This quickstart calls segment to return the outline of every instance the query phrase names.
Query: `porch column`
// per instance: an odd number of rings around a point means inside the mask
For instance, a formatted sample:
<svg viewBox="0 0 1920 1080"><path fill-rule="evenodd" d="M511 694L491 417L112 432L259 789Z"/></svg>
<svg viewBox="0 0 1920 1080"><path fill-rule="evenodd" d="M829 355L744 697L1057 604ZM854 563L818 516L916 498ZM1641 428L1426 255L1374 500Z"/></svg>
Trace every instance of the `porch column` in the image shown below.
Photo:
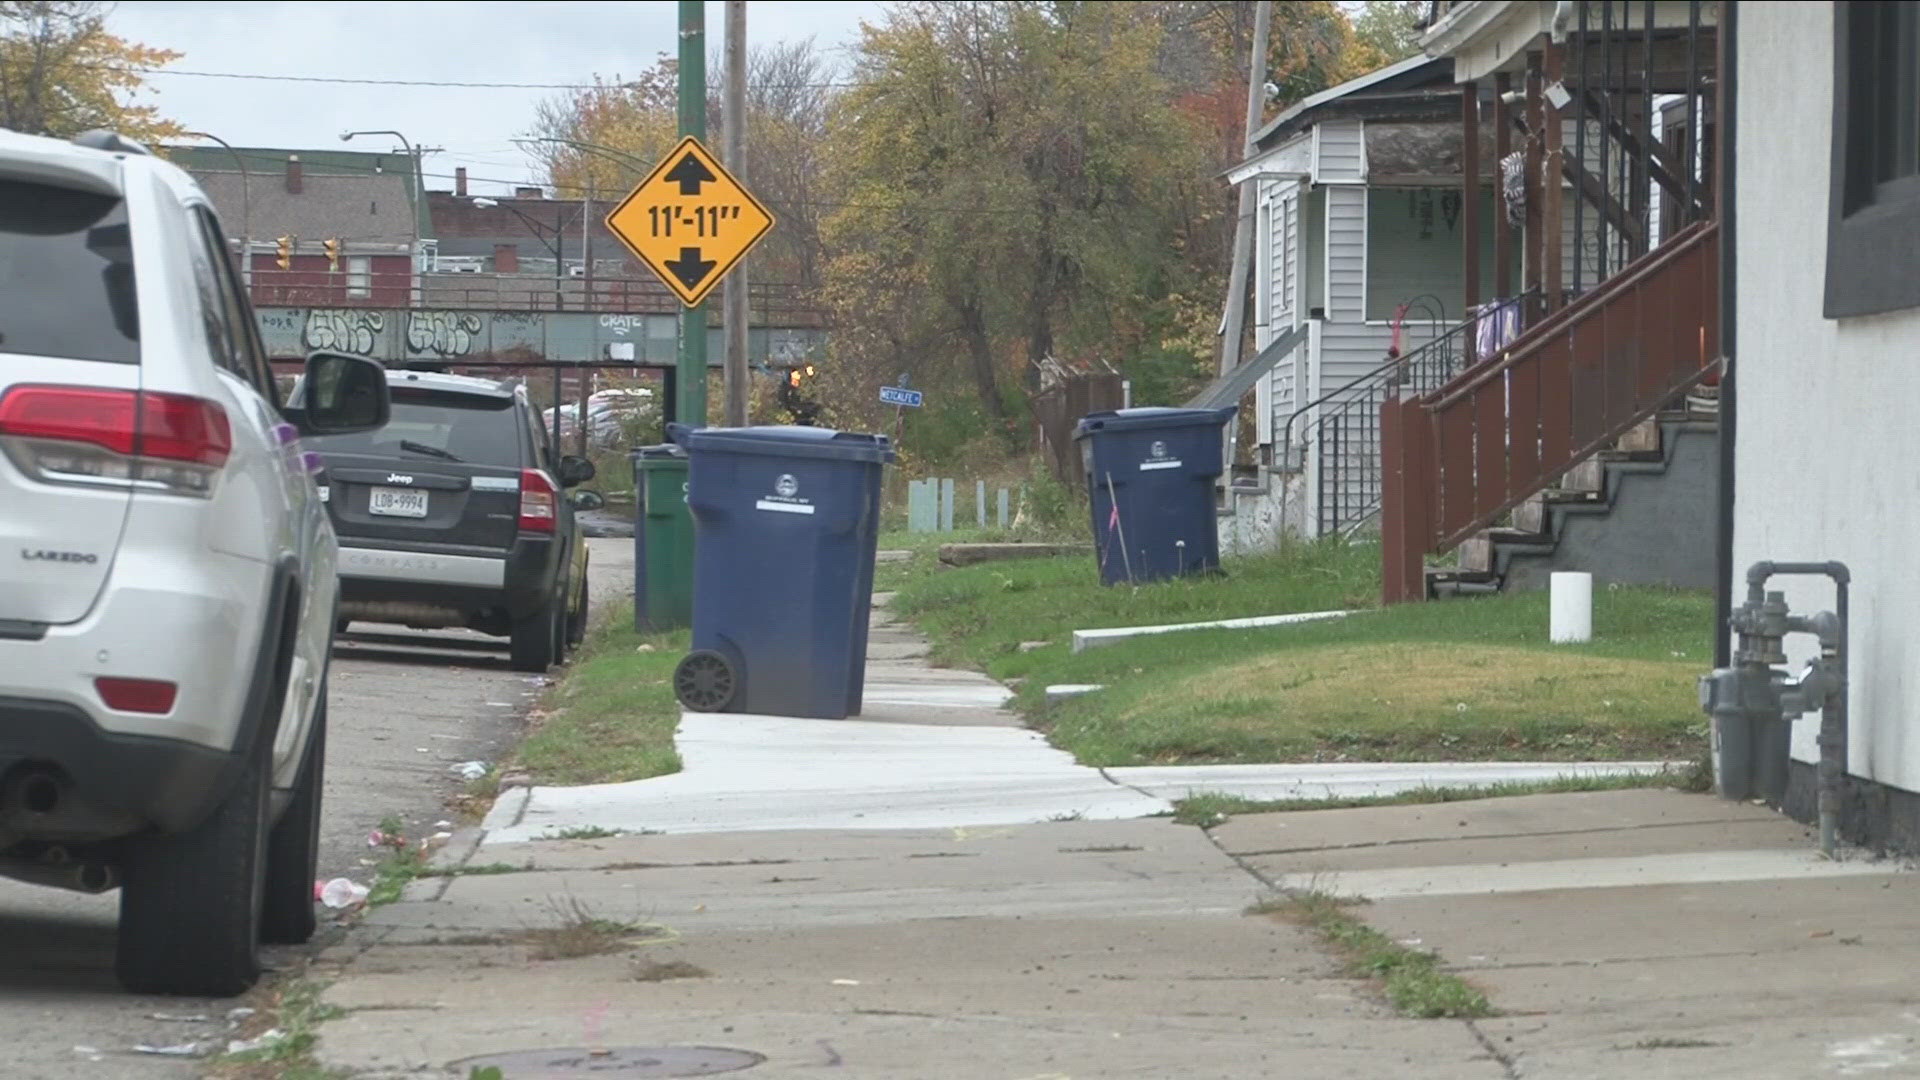
<svg viewBox="0 0 1920 1080"><path fill-rule="evenodd" d="M1500 167L1511 151L1512 115L1504 97L1511 90L1511 76L1504 71L1495 76L1494 131L1494 165L1495 215L1493 240L1495 267L1495 298L1506 299L1513 297L1512 261L1513 235L1508 213L1507 195Z"/></svg>
<svg viewBox="0 0 1920 1080"><path fill-rule="evenodd" d="M1524 84L1524 96L1527 131L1525 164L1526 184L1526 201L1523 231L1524 255L1524 289L1535 296L1526 305L1527 322L1532 323L1542 309L1538 293L1544 293L1543 261L1544 251L1543 181L1544 144L1543 139L1544 115L1542 95L1541 62L1539 53L1528 53Z"/></svg>
<svg viewBox="0 0 1920 1080"><path fill-rule="evenodd" d="M1564 139L1560 111L1544 93L1544 89L1558 84L1562 81L1563 49L1561 45L1549 40L1544 49L1542 82L1543 90L1540 107L1544 112L1544 158L1541 172L1542 196L1542 214L1545 224L1543 268L1548 312L1556 311L1562 306L1564 282L1562 258L1563 232L1562 212Z"/></svg>
<svg viewBox="0 0 1920 1080"><path fill-rule="evenodd" d="M1462 159L1462 181L1463 273L1465 313L1469 316L1482 301L1480 276L1481 254L1479 219L1480 135L1478 84L1470 81L1461 85L1461 103L1463 130ZM1469 363L1473 358L1474 335L1469 334L1467 345Z"/></svg>

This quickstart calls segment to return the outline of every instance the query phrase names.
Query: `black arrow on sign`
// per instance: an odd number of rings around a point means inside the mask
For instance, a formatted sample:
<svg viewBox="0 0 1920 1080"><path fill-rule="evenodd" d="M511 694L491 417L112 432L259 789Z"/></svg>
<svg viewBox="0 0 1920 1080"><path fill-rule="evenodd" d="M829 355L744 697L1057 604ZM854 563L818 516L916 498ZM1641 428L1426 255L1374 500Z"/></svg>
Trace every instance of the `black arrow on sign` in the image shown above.
<svg viewBox="0 0 1920 1080"><path fill-rule="evenodd" d="M702 183L714 181L718 178L690 151L663 176L666 181L679 184L681 196L698 196Z"/></svg>
<svg viewBox="0 0 1920 1080"><path fill-rule="evenodd" d="M697 247L682 247L679 260L668 261L665 265L683 284L687 289L692 290L709 275L715 265L714 261L701 258L701 249Z"/></svg>

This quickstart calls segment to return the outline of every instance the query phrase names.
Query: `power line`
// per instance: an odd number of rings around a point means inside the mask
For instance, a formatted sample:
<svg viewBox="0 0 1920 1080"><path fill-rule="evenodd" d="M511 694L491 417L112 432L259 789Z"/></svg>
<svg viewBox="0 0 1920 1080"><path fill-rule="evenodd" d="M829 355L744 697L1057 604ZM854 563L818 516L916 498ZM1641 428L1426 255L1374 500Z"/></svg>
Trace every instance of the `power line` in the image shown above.
<svg viewBox="0 0 1920 1080"><path fill-rule="evenodd" d="M94 65L97 69L127 74L178 76L256 81L435 88L536 90L592 90L623 89L635 84L629 83L532 83L358 78L323 76L201 71L144 67L121 67L110 65ZM816 89L851 88L862 84L850 82L825 82L821 83L770 83L750 84L753 89Z"/></svg>

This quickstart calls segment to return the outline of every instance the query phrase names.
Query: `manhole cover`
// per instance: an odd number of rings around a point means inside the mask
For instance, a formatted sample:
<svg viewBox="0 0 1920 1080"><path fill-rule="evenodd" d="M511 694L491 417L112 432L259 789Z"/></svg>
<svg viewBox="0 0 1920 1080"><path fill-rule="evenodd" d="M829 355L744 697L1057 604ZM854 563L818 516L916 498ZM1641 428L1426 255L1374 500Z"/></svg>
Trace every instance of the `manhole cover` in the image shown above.
<svg viewBox="0 0 1920 1080"><path fill-rule="evenodd" d="M584 1075L626 1078L674 1078L708 1076L746 1069L764 1062L764 1055L736 1049L694 1046L565 1048L516 1052L472 1058L453 1063L458 1076L467 1077L473 1069L498 1067L504 1080L563 1080Z"/></svg>

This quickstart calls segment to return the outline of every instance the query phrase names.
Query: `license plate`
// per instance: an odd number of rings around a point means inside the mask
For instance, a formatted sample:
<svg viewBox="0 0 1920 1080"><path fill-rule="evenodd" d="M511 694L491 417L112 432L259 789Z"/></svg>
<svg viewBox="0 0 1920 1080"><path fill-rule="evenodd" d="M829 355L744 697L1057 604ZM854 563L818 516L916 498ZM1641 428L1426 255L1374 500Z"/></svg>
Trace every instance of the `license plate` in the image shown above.
<svg viewBox="0 0 1920 1080"><path fill-rule="evenodd" d="M426 491L375 486L370 492L369 511L376 515L424 518L428 511L428 495Z"/></svg>

